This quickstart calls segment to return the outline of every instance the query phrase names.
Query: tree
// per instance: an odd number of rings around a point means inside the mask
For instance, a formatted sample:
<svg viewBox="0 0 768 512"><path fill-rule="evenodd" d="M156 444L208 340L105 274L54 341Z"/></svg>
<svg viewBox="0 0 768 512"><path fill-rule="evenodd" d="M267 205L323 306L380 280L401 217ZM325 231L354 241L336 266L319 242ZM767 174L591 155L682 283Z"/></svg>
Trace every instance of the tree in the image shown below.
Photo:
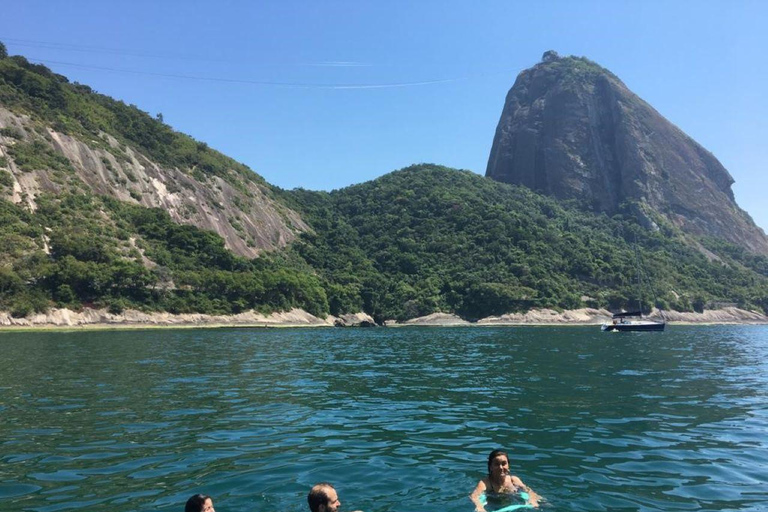
<svg viewBox="0 0 768 512"><path fill-rule="evenodd" d="M1 42L0 43L0 59L4 59L8 57L7 49L5 45Z"/></svg>

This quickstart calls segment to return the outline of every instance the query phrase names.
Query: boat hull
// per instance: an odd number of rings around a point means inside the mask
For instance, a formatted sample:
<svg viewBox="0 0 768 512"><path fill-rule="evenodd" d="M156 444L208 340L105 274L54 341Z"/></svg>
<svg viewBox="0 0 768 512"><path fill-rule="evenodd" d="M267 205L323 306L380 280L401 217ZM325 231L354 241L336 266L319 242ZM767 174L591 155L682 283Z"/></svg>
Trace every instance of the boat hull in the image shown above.
<svg viewBox="0 0 768 512"><path fill-rule="evenodd" d="M618 323L607 323L602 325L601 330L608 332L642 331L640 332L648 331L663 331L665 327L665 323L649 322L622 322Z"/></svg>

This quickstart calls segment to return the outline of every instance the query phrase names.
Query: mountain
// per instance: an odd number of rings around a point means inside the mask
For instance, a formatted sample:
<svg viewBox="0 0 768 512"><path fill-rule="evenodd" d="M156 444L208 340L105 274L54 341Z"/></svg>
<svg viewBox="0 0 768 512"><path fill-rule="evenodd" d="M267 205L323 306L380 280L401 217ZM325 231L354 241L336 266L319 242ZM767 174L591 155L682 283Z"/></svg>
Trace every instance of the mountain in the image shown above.
<svg viewBox="0 0 768 512"><path fill-rule="evenodd" d="M311 229L288 249L310 265L323 281L331 313L364 310L378 321L394 318L400 320L426 315L435 311L455 312L468 320L537 308L635 307L641 297L646 311L652 306L683 311L700 310L712 301L735 303L747 308L768 307L768 259L713 237L700 237L696 246L689 244L683 231L666 222L657 231L644 228L633 215L619 214L612 216L586 211L573 204L533 192L527 187L499 183L470 172L424 164L396 171L372 181L327 193L297 190L286 192ZM636 246L654 288L636 286Z"/></svg>
<svg viewBox="0 0 768 512"><path fill-rule="evenodd" d="M279 252L307 228L299 214L289 208L276 190L250 169L184 134L133 106L97 93L21 56L8 56L0 42L0 309L19 317L54 306L78 309L89 306L182 312L235 313L253 308L265 312L302 308L317 315L327 315L328 303L319 280L305 263Z"/></svg>
<svg viewBox="0 0 768 512"><path fill-rule="evenodd" d="M224 239L226 246L238 255L252 257L263 251L284 247L306 228L298 215L275 199L272 187L253 171L190 137L174 131L167 125L135 107L94 92L87 86L73 83L43 66L32 64L21 56L0 58L0 197L35 208L41 194L58 194L86 191L142 206L163 208L177 222L216 232Z"/></svg>
<svg viewBox="0 0 768 512"><path fill-rule="evenodd" d="M647 226L654 227L653 214L657 214L692 236L709 235L740 245L757 254L768 255L768 237L736 203L731 189L734 179L715 157L628 89L613 73L584 58L558 56L553 50L544 54L542 62L520 73L508 94L496 131L485 175L500 182L519 184L560 199L575 199L597 212L615 213L628 206Z"/></svg>
<svg viewBox="0 0 768 512"><path fill-rule="evenodd" d="M0 43L0 309L19 317L58 306L76 310L102 306L115 313L126 308L175 313L235 314L253 309L263 313L301 308L318 317L364 311L380 322L390 319L402 320L437 312L456 313L469 319L539 308L626 307L642 299L645 310L653 306L682 311L700 310L713 302L731 302L744 308L768 310L768 257L709 234L692 235L653 209L623 201L611 216L516 185L505 184L465 171L425 164L398 170L375 180L327 193L299 189L288 191L271 186L253 171L134 107L95 92L20 57L7 57ZM636 247L655 286L655 296L647 289L641 298L634 283Z"/></svg>

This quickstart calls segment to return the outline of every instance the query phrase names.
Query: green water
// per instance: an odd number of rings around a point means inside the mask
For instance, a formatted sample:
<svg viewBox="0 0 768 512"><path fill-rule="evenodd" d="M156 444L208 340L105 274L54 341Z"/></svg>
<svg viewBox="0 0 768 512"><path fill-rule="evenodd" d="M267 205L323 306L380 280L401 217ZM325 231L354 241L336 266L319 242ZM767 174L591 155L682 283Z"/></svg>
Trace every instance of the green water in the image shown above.
<svg viewBox="0 0 768 512"><path fill-rule="evenodd" d="M474 328L221 330L57 333L0 333L0 511L102 510L180 512L188 495L202 491L214 496L217 512L307 511L305 494L313 483L326 480L336 484L344 509L371 512L473 511L467 496L484 472L487 453L498 445L510 450L513 473L547 499L547 511L660 510L768 510L768 327L683 327L673 326L663 333L601 333L597 327L537 328Z"/></svg>

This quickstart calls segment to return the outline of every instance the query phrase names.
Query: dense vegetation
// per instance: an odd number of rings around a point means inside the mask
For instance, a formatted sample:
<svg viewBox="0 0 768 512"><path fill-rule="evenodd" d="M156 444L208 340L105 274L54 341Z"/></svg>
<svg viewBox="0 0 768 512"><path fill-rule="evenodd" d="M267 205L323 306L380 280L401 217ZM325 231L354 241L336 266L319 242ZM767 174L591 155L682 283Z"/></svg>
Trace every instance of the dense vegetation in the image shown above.
<svg viewBox="0 0 768 512"><path fill-rule="evenodd" d="M768 260L715 239L702 241L721 261L710 261L683 238L682 234L659 218L660 231L650 231L638 225L630 213L610 217L588 213L574 205L565 205L522 188L497 183L471 173L428 165L407 168L370 182L329 193L294 191L289 194L315 230L293 248L323 277L332 313L363 309L378 319L415 317L437 311L452 311L471 319L540 307L570 309L587 305L614 309L634 307L641 298L646 311L654 304L662 308L688 311L702 308L709 301L734 302L743 307L765 307L768 294ZM638 255L646 278L637 286Z"/></svg>
<svg viewBox="0 0 768 512"><path fill-rule="evenodd" d="M235 313L253 308L266 312L301 307L317 315L366 311L379 321L391 318L404 319L439 311L454 312L471 319L534 308L633 307L641 297L645 310L654 304L665 309L700 310L710 301L733 302L745 308L768 308L768 260L718 240L700 241L721 260L709 261L669 225L652 232L638 225L631 217L595 215L536 194L525 188L500 184L474 174L435 166L417 166L390 174L371 182L330 193L299 190L282 193L314 228L286 251L249 260L232 255L217 234L174 223L167 213L88 194L38 196L38 209L33 212L7 201L0 201L0 300L0 308L21 316L53 305L74 308L95 305L119 311L126 307L175 312ZM636 247L652 286L636 286Z"/></svg>
<svg viewBox="0 0 768 512"><path fill-rule="evenodd" d="M641 300L646 311L654 304L664 309L700 310L712 301L768 310L768 259L718 239L690 239L659 217L655 231L641 227L632 214L644 205L630 204L617 216L594 215L578 205L558 202L523 188L501 184L471 173L430 165L413 166L370 182L329 193L300 190L270 192L301 213L312 229L287 249L249 260L232 255L217 234L174 223L167 213L92 194L82 183L57 195L37 195L35 210L9 201L14 181L9 163L12 158L17 173L46 169L51 180L63 182L74 173L70 162L47 145L6 126L0 135L14 140L0 160L0 204L0 309L21 316L54 306L75 308L102 306L116 312L128 307L146 310L232 314L253 308L265 312L300 307L318 316L365 311L378 320L411 318L439 311L454 312L471 319L537 308L634 307ZM130 105L108 98L20 57L9 57L0 43L0 104L30 116L44 134L47 127L72 134L113 153L119 160L122 149L104 141L105 133L163 164L189 170L199 181L216 174L242 190L243 180L264 181L248 169ZM638 258L649 278L638 288L635 278ZM592 74L596 65L582 58L578 73Z"/></svg>
<svg viewBox="0 0 768 512"><path fill-rule="evenodd" d="M568 84L572 84L585 81L592 82L597 78L606 75L621 83L621 81L615 74L596 63L585 57L568 56L556 59L548 64L547 69L551 70L559 75L558 79L561 83Z"/></svg>
<svg viewBox="0 0 768 512"><path fill-rule="evenodd" d="M321 317L328 313L328 303L319 279L299 260L290 260L290 255L273 254L252 260L237 257L225 248L223 240L217 234L174 223L166 212L158 209L149 209L87 194L68 194L57 197L38 196L38 209L33 213L8 201L0 200L0 294L0 308L20 317L34 311L42 311L53 305L78 309L84 306L103 306L116 313L127 307L145 310L163 310L175 313L200 312L215 314L231 314L254 308L266 312L300 307Z"/></svg>
<svg viewBox="0 0 768 512"><path fill-rule="evenodd" d="M25 113L41 123L52 127L57 131L79 137L91 144L98 142L104 133L112 135L120 142L135 147L158 163L183 170L188 169L200 182L213 175L219 176L241 190L243 179L265 185L263 179L243 165L184 134L175 131L162 121L162 116L153 117L134 106L95 92L88 86L76 83L70 83L66 77L55 73L43 65L30 63L24 56L7 56L4 45L0 50L0 104L19 112ZM122 147L115 148L105 142L102 148L113 153L118 160L126 157Z"/></svg>

